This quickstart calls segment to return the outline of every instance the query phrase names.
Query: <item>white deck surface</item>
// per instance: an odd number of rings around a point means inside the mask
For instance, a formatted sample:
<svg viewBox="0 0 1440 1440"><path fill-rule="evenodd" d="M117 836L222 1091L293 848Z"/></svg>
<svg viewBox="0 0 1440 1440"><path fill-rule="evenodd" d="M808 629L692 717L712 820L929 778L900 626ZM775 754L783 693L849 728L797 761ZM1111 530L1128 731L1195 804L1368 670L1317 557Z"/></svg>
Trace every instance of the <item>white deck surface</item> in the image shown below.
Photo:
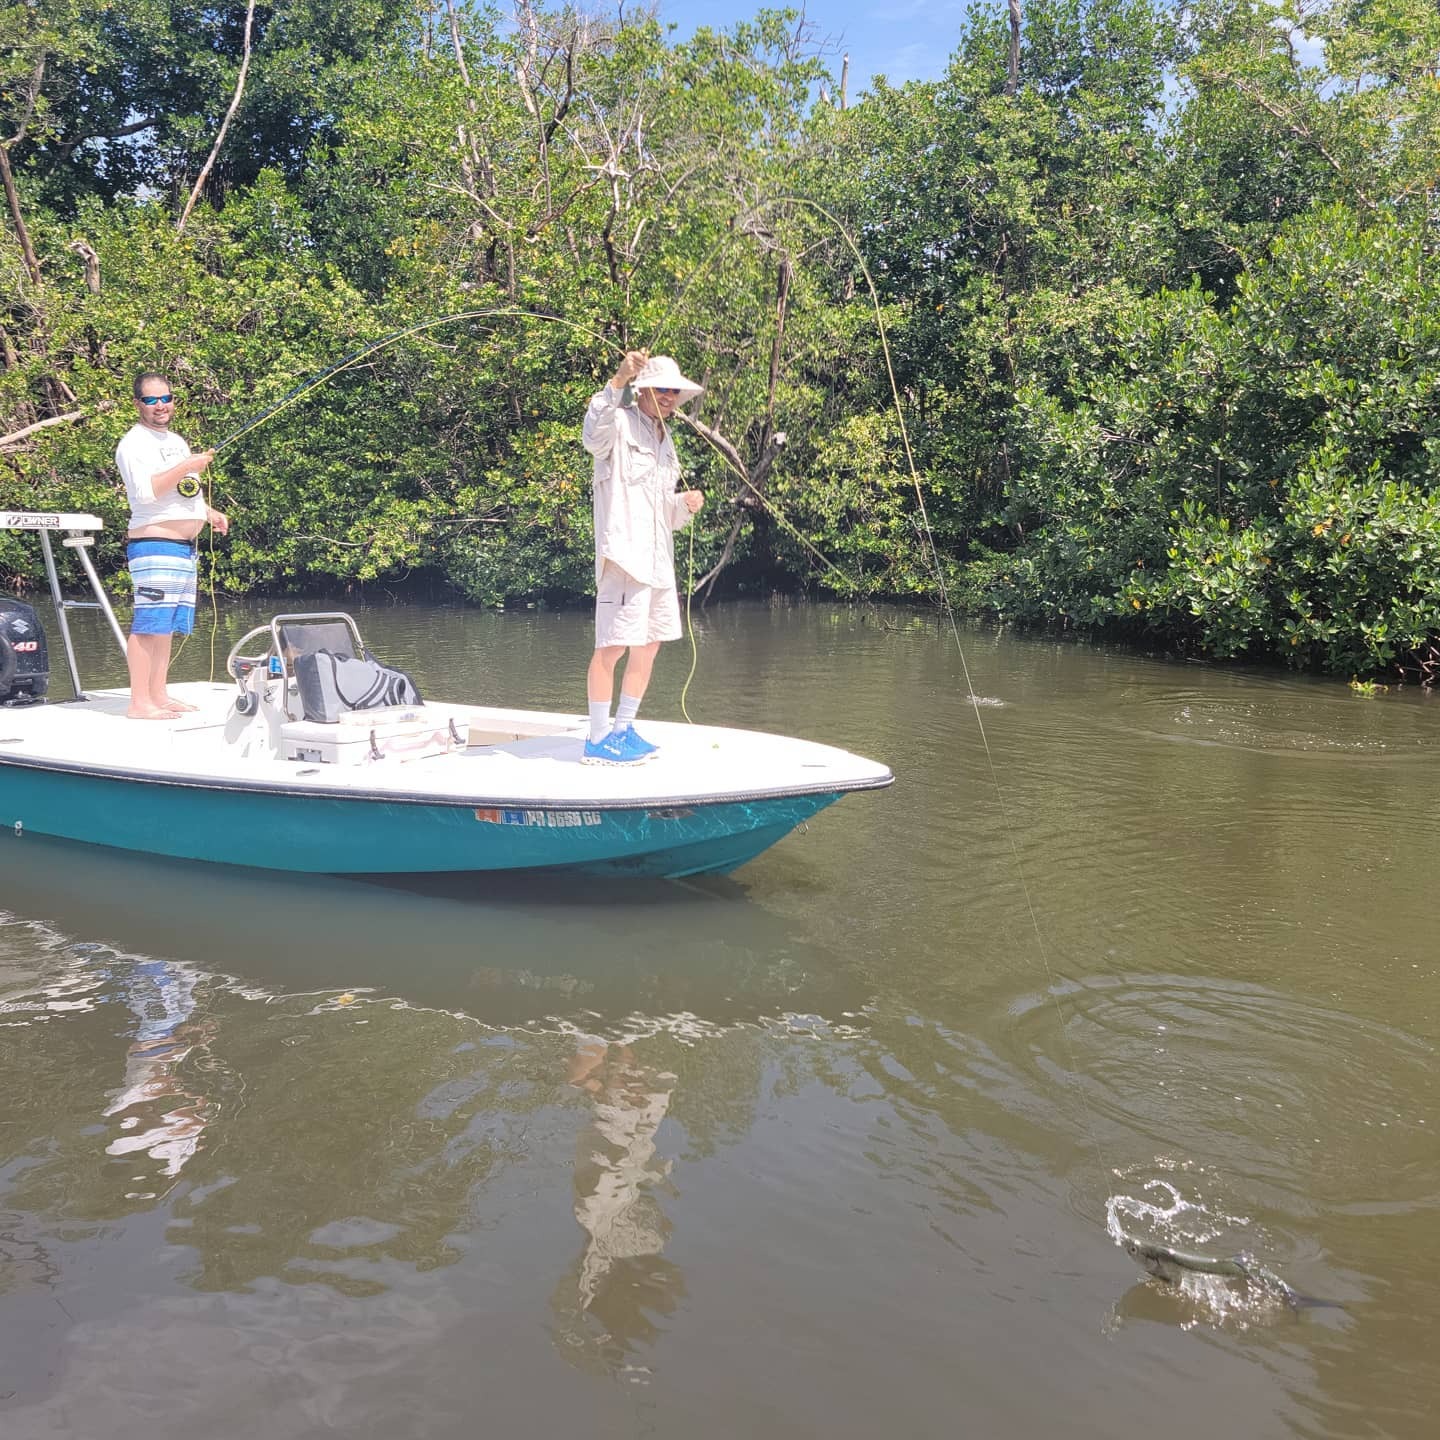
<svg viewBox="0 0 1440 1440"><path fill-rule="evenodd" d="M439 703L423 706L423 714L489 735L507 732L526 737L470 747L461 753L416 760L385 759L350 765L275 760L267 754L245 754L225 737L243 724L233 713L236 686L199 682L172 686L172 694L199 708L168 720L127 719L128 691L92 691L87 701L0 709L0 759L141 778L302 792L362 794L505 806L615 807L709 802L882 787L893 778L885 766L829 746L758 732L654 721L643 721L640 732L662 750L642 765L617 767L580 764L587 723L578 716Z"/></svg>

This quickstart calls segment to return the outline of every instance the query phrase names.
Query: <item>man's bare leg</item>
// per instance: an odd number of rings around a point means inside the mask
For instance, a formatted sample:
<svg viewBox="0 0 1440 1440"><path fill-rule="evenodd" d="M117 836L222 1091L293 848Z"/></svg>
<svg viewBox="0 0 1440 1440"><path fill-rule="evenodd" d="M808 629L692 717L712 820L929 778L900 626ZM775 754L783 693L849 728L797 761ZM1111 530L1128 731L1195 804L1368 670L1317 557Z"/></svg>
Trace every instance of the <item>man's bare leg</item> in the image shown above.
<svg viewBox="0 0 1440 1440"><path fill-rule="evenodd" d="M170 662L173 639L172 635L153 637L164 642L163 655L158 674L152 669L150 695L153 702L170 714L175 714L195 711L197 707L169 695L168 690L168 667Z"/></svg>
<svg viewBox="0 0 1440 1440"><path fill-rule="evenodd" d="M643 698L651 678L655 661L661 644L657 641L643 646L631 646L621 683L622 698L629 697L638 703Z"/></svg>
<svg viewBox="0 0 1440 1440"><path fill-rule="evenodd" d="M152 705L169 713L174 713L176 708L167 693L168 671L172 651L173 635L165 635L153 637L159 642L152 653L149 698Z"/></svg>
<svg viewBox="0 0 1440 1440"><path fill-rule="evenodd" d="M623 646L599 647L593 653L587 673L587 699L593 703L604 702L608 704L614 699L614 677L617 664L628 648ZM629 647L629 657L626 663L621 683L621 694L637 701L642 700L649 683L661 642L653 642L647 645Z"/></svg>
<svg viewBox="0 0 1440 1440"><path fill-rule="evenodd" d="M626 648L622 646L598 647L593 653L587 672L587 698L591 703L605 702L608 706L613 700L615 669Z"/></svg>
<svg viewBox="0 0 1440 1440"><path fill-rule="evenodd" d="M171 717L175 712L167 707L165 689L171 645L170 635L132 633L127 640L127 663L130 685L130 702L126 714L131 718L155 719Z"/></svg>

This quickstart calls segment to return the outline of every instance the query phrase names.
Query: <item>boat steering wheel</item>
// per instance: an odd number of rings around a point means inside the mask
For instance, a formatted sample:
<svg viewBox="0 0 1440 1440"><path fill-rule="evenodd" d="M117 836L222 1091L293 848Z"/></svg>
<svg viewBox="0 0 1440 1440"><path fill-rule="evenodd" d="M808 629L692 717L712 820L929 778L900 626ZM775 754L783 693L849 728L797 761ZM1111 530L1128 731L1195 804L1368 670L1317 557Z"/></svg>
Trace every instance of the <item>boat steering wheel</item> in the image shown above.
<svg viewBox="0 0 1440 1440"><path fill-rule="evenodd" d="M269 661L276 654L271 626L265 625L253 629L236 642L227 655L226 670L236 682L240 690L235 707L238 714L253 715L259 707L259 695L247 687L246 682L250 674L259 667L268 673ZM262 636L266 643L263 651L245 653L246 648Z"/></svg>

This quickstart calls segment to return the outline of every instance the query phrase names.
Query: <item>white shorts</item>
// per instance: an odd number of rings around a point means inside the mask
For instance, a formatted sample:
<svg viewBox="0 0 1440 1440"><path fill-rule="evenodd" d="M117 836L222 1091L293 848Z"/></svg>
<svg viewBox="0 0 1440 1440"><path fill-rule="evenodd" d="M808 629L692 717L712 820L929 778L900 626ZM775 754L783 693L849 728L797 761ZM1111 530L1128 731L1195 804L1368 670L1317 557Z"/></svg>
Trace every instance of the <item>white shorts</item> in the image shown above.
<svg viewBox="0 0 1440 1440"><path fill-rule="evenodd" d="M679 639L683 634L676 588L643 586L619 567L607 560L597 590L595 616L596 648L641 646L652 643Z"/></svg>

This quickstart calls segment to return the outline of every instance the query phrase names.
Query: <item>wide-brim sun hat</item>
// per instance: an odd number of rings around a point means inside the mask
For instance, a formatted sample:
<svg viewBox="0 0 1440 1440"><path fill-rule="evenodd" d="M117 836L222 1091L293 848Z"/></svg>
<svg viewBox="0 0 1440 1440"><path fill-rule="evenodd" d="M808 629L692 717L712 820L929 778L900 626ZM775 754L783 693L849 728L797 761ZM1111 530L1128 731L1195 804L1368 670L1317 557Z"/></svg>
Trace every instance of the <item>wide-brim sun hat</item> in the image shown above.
<svg viewBox="0 0 1440 1440"><path fill-rule="evenodd" d="M674 359L668 356L658 355L651 358L631 383L636 390L651 389L674 389L679 391L681 403L704 393L704 387L684 377Z"/></svg>

